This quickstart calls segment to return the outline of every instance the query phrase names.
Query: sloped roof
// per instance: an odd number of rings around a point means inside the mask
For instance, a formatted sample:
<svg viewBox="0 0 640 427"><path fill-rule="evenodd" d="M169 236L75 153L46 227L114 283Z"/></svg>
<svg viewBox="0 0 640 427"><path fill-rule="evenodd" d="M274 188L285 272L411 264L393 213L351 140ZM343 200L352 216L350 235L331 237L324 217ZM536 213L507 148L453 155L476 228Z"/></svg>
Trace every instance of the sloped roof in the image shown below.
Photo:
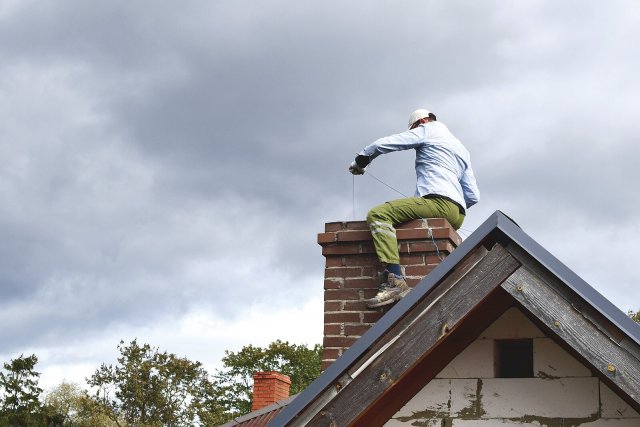
<svg viewBox="0 0 640 427"><path fill-rule="evenodd" d="M521 230L509 217L497 210L410 293L398 303L304 391L279 412L269 425L378 425L382 419L393 414L419 387L412 378L430 379L486 327L511 305L518 304L527 315L567 349L589 366L611 387L636 409L640 410L640 327L621 311Z"/></svg>
<svg viewBox="0 0 640 427"><path fill-rule="evenodd" d="M260 409L251 412L243 416L238 417L231 421L219 427L261 427L265 426L275 417L280 413L282 409L288 405L297 395L297 394L277 402Z"/></svg>

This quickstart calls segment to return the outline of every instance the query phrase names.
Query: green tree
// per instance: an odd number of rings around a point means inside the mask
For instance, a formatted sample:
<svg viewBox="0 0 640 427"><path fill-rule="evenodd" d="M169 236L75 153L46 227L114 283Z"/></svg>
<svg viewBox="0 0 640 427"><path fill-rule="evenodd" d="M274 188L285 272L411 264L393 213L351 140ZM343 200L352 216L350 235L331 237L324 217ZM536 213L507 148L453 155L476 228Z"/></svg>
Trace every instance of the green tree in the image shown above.
<svg viewBox="0 0 640 427"><path fill-rule="evenodd" d="M640 323L640 310L634 313L633 311L629 310L627 314L631 317L631 319L638 323Z"/></svg>
<svg viewBox="0 0 640 427"><path fill-rule="evenodd" d="M79 407L79 402L81 398L81 392L79 387L77 384L62 382L47 394L45 401L48 413L53 420L55 425L59 425L70 424L75 415L78 411Z"/></svg>
<svg viewBox="0 0 640 427"><path fill-rule="evenodd" d="M250 345L243 347L239 352L225 351L225 355L222 360L224 366L222 370L218 370L214 377L218 385L218 399L228 415L228 420L251 411L253 380L254 372L276 371L288 375L291 380L291 394L296 394L303 390L320 375L321 365L322 346L318 344L309 349L306 345L297 345L277 340L265 348L257 347Z"/></svg>
<svg viewBox="0 0 640 427"><path fill-rule="evenodd" d="M0 387L2 394L0 409L0 421L2 425L19 426L25 426L38 425L43 422L42 413L42 406L39 399L42 389L38 386L38 382L40 374L34 370L38 360L35 355L27 356L21 355L19 358L13 359L8 363L3 364L3 370L0 374Z"/></svg>
<svg viewBox="0 0 640 427"><path fill-rule="evenodd" d="M134 339L128 346L122 340L118 347L121 355L116 366L103 364L87 381L89 385L96 388L95 396L96 408L107 416L118 426L182 426L217 422L215 415L222 412L216 405L214 386L200 362L194 362L166 352L161 352L147 344L140 346Z"/></svg>
<svg viewBox="0 0 640 427"><path fill-rule="evenodd" d="M117 425L104 414L100 409L97 403L88 393L77 384L64 381L52 389L45 397L45 409L49 422L48 427L108 427Z"/></svg>

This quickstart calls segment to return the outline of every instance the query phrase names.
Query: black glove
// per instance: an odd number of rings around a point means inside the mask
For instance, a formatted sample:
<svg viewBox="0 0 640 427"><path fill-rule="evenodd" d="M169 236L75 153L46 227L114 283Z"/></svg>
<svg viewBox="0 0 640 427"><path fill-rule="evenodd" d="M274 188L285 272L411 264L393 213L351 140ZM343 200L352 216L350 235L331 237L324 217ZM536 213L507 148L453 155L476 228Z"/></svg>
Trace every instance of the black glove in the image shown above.
<svg viewBox="0 0 640 427"><path fill-rule="evenodd" d="M366 166L370 163L371 160L369 156L358 155L348 168L350 172L355 175L360 175L364 174Z"/></svg>
<svg viewBox="0 0 640 427"><path fill-rule="evenodd" d="M354 175L361 175L365 173L365 169L359 166L356 162L357 161L353 161L350 165L349 168L349 172L350 172Z"/></svg>

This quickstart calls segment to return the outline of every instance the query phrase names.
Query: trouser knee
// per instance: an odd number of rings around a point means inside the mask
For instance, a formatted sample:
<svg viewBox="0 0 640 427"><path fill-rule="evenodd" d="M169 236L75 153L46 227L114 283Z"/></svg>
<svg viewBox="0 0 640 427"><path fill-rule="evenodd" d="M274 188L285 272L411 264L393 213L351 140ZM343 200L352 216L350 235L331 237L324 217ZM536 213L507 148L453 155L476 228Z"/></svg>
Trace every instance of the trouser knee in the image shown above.
<svg viewBox="0 0 640 427"><path fill-rule="evenodd" d="M366 220L369 225L373 223L374 222L381 222L379 221L386 222L387 220L386 216L384 213L381 208L381 206L377 206L368 211L367 215Z"/></svg>

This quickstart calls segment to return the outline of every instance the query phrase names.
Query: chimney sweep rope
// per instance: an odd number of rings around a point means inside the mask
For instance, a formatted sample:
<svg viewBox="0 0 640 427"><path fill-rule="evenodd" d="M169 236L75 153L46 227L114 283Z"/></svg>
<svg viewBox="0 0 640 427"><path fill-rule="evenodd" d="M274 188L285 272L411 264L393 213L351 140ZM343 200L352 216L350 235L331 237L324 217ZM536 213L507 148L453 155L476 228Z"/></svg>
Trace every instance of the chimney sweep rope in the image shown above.
<svg viewBox="0 0 640 427"><path fill-rule="evenodd" d="M436 250L437 257L441 260L439 261L444 261L444 257L441 256L439 249L435 241L432 228L428 225L428 219L427 222L428 234Z"/></svg>
<svg viewBox="0 0 640 427"><path fill-rule="evenodd" d="M369 171L368 170L368 175L377 181L382 184L406 198L410 197L378 178ZM444 260L435 241L432 228L427 224L428 234L435 248L436 252L438 258L442 261ZM355 175L352 175L353 180L352 183L352 192L353 202L352 200L353 208L353 217L355 221ZM461 230L465 230L463 227Z"/></svg>
<svg viewBox="0 0 640 427"><path fill-rule="evenodd" d="M357 220L356 219L355 200L355 175L352 174L352 201L353 217L353 221Z"/></svg>
<svg viewBox="0 0 640 427"><path fill-rule="evenodd" d="M369 172L367 174L377 181L382 184L406 198L410 197L406 195L400 191L386 183Z"/></svg>

